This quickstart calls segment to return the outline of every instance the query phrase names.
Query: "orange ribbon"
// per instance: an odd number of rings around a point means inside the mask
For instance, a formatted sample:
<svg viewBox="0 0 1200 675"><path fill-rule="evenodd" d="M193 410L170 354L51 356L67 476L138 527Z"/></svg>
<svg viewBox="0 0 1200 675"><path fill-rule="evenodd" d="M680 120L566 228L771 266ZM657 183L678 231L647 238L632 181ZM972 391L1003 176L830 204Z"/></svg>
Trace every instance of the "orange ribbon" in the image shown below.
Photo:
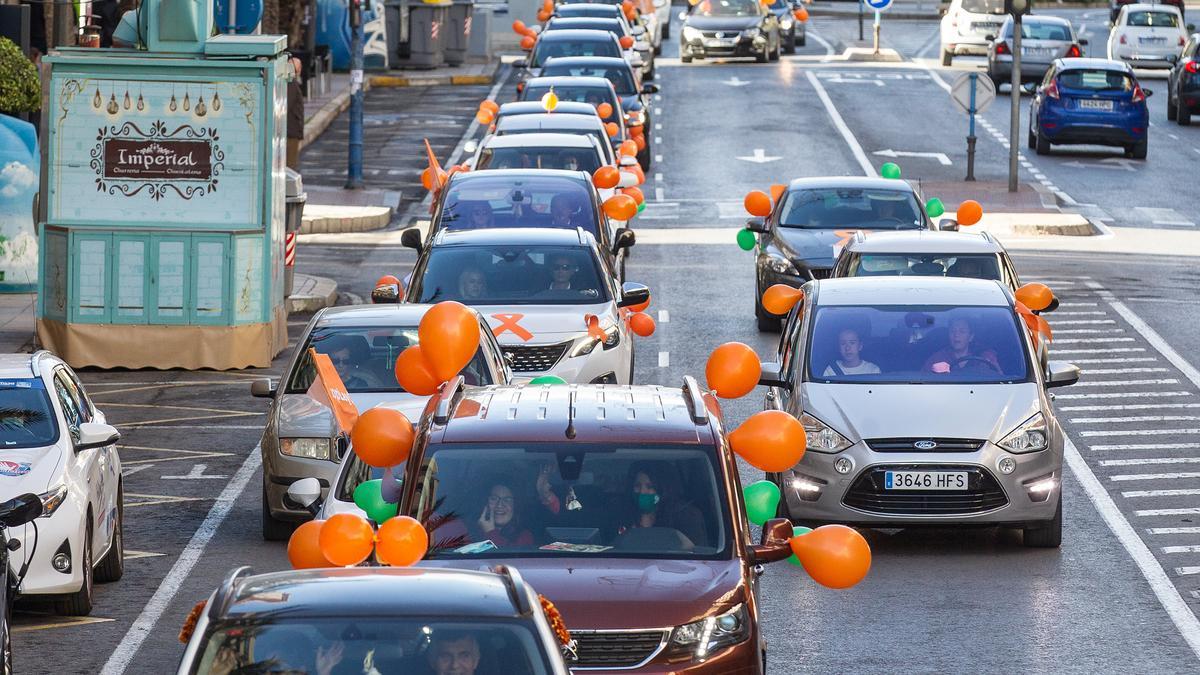
<svg viewBox="0 0 1200 675"><path fill-rule="evenodd" d="M584 318L588 331L589 335L599 341L603 341L606 337L604 331L600 326L598 317L588 313Z"/></svg>
<svg viewBox="0 0 1200 675"><path fill-rule="evenodd" d="M534 337L533 334L523 327L519 325L518 321L524 316L523 314L507 313L498 313L490 316L501 323L493 329L494 336L498 337L503 333L507 331L511 332L524 341L529 341Z"/></svg>

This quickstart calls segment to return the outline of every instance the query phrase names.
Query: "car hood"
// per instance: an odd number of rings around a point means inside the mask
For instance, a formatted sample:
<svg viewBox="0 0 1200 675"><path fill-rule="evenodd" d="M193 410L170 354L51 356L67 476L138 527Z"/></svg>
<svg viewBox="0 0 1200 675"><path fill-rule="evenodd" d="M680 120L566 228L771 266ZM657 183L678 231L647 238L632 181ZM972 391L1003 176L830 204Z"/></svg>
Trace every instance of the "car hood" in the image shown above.
<svg viewBox="0 0 1200 675"><path fill-rule="evenodd" d="M522 577L538 593L544 595L560 609L569 630L667 628L696 621L716 609L727 609L742 601L745 595L741 564L737 559L718 561L624 559L514 558L508 559L456 561L440 560L424 561L420 565L487 571L500 562L519 570Z"/></svg>
<svg viewBox="0 0 1200 675"><path fill-rule="evenodd" d="M1040 397L1037 383L985 385L929 384L921 385L839 384L805 383L803 408L854 442L867 438L894 438L937 437L1000 440L1017 426L1040 410ZM952 413L948 408L947 402L954 402Z"/></svg>
<svg viewBox="0 0 1200 675"><path fill-rule="evenodd" d="M707 17L694 15L688 17L684 24L698 30L721 31L739 31L760 25L761 17L756 16L738 17L734 16L720 17Z"/></svg>
<svg viewBox="0 0 1200 675"><path fill-rule="evenodd" d="M832 266L836 247L848 241L853 230L829 229L809 229L776 227L774 241L784 255L792 260L802 260L825 267Z"/></svg>
<svg viewBox="0 0 1200 675"><path fill-rule="evenodd" d="M5 449L0 457L0 501L4 501L25 493L44 493L54 484L61 482L58 478L62 461L62 453L58 445L21 449Z"/></svg>
<svg viewBox="0 0 1200 675"><path fill-rule="evenodd" d="M311 398L306 394L284 394L280 400L277 421L277 435L282 438L303 437L331 437L335 435L335 422L329 408ZM385 407L398 410L414 423L418 421L429 397L405 393L387 392L364 392L349 394L360 413L375 407Z"/></svg>
<svg viewBox="0 0 1200 675"><path fill-rule="evenodd" d="M607 327L618 321L613 303L602 303L594 305L531 305L509 306L473 306L486 318L502 345L550 344L563 341L568 338L584 334L588 331L584 317L590 314L597 316L602 327Z"/></svg>

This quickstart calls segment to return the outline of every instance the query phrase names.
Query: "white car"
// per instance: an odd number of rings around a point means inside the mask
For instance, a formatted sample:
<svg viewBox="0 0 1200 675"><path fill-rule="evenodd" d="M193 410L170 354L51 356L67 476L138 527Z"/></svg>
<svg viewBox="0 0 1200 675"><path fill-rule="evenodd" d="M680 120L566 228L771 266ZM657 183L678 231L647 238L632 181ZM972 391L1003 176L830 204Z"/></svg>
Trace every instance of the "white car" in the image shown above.
<svg viewBox="0 0 1200 675"><path fill-rule="evenodd" d="M1132 4L1123 6L1110 33L1107 49L1108 58L1125 62L1134 67L1145 68L1172 68L1178 60L1189 36L1179 9L1171 5Z"/></svg>
<svg viewBox="0 0 1200 675"><path fill-rule="evenodd" d="M940 23L941 59L942 66L950 66L953 56L964 55L987 55L989 42L988 36L997 36L1005 19L1004 0L952 0Z"/></svg>
<svg viewBox="0 0 1200 675"><path fill-rule="evenodd" d="M24 493L37 493L43 504L43 514L29 524L8 529L8 535L20 545L9 553L10 578L20 579L19 595L53 598L57 612L69 615L89 615L93 604L93 583L119 580L123 574L123 518L121 464L115 444L121 437L116 429L106 423L104 414L93 405L71 368L47 350L31 354L7 354L0 358L0 502Z"/></svg>

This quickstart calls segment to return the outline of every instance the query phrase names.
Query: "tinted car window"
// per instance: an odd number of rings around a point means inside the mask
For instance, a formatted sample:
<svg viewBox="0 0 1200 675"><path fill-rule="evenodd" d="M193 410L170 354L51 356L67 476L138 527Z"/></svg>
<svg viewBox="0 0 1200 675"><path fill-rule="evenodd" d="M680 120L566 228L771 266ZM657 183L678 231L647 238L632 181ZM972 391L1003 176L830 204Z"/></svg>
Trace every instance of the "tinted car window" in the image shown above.
<svg viewBox="0 0 1200 675"><path fill-rule="evenodd" d="M780 226L813 229L913 229L922 227L921 209L913 193L892 190L849 188L795 190L787 193L782 204L779 222Z"/></svg>
<svg viewBox="0 0 1200 675"><path fill-rule="evenodd" d="M892 254L862 254L852 260L847 271L847 276L855 277L866 276L935 276L997 280L1002 278L997 256L993 254L960 255L944 254L936 255L914 254Z"/></svg>
<svg viewBox="0 0 1200 675"><path fill-rule="evenodd" d="M760 14L759 4L758 0L701 0L694 8L694 12L701 16L754 16Z"/></svg>
<svg viewBox="0 0 1200 675"><path fill-rule="evenodd" d="M979 14L1005 14L1004 4L1004 0L963 0L961 7L964 11Z"/></svg>
<svg viewBox="0 0 1200 675"><path fill-rule="evenodd" d="M469 180L450 183L438 224L451 230L486 229L501 227L551 227L571 229L581 227L595 235L598 230L590 192L581 180L558 176L489 177L481 176ZM490 219L482 216L485 209L490 211ZM505 168L492 161L492 168Z"/></svg>
<svg viewBox="0 0 1200 675"><path fill-rule="evenodd" d="M420 302L440 302L444 300L455 300L470 305L511 304L595 304L609 301L609 295L590 249L581 247L534 246L450 246L433 248L430 252L422 277L413 283ZM566 286L554 282L564 277Z"/></svg>
<svg viewBox="0 0 1200 675"><path fill-rule="evenodd" d="M543 147L490 148L482 150L476 169L530 168L543 169L581 170L591 173L600 167L600 161L594 150L579 148Z"/></svg>
<svg viewBox="0 0 1200 675"><path fill-rule="evenodd" d="M913 384L959 383L1002 383L1026 380L1029 372L1024 341L1018 329L1017 318L1012 309L1002 307L896 306L831 306L818 309L809 342L809 379L818 382L855 382Z"/></svg>
<svg viewBox="0 0 1200 675"><path fill-rule="evenodd" d="M1070 30L1067 26L1056 23L1046 22L1031 22L1026 20L1022 22L1022 39L1061 41L1072 41ZM1005 23L1003 34L1006 38L1012 36L1012 21Z"/></svg>
<svg viewBox="0 0 1200 675"><path fill-rule="evenodd" d="M621 57L621 50L615 39L595 40L571 39L548 40L544 38L538 40L531 59L531 67L540 67L549 59L558 57L581 56Z"/></svg>
<svg viewBox="0 0 1200 675"><path fill-rule="evenodd" d="M616 116L620 114L621 108L618 101L614 97L613 92L606 87L581 85L553 86L529 85L522 94L522 100L538 100L552 89L560 101L569 101L586 103L595 107L603 103L609 103L614 109L612 114L604 121L616 121Z"/></svg>
<svg viewBox="0 0 1200 675"><path fill-rule="evenodd" d="M621 96L632 96L637 94L633 77L628 67L565 66L553 63L548 63L542 72L542 76L568 76L601 77L610 81L617 94ZM556 88L556 94L560 90Z"/></svg>
<svg viewBox="0 0 1200 675"><path fill-rule="evenodd" d="M1121 72L1101 69L1072 69L1060 73L1058 77L1059 83L1063 88L1102 91L1107 90L1130 91L1134 88L1132 80L1127 74Z"/></svg>
<svg viewBox="0 0 1200 675"><path fill-rule="evenodd" d="M1149 11L1136 11L1129 13L1127 23L1128 26L1151 27L1179 27L1179 16L1171 12Z"/></svg>
<svg viewBox="0 0 1200 675"><path fill-rule="evenodd" d="M59 431L53 414L49 397L43 381L39 377L29 379L0 380L0 445L5 448L23 448L50 445L58 441Z"/></svg>
<svg viewBox="0 0 1200 675"><path fill-rule="evenodd" d="M556 129L552 128L540 129L510 129L498 129L497 135L501 136L506 135L549 132L560 133L571 133L586 134L592 137L604 148L606 144L610 144L610 140L598 130L584 131L577 129Z"/></svg>

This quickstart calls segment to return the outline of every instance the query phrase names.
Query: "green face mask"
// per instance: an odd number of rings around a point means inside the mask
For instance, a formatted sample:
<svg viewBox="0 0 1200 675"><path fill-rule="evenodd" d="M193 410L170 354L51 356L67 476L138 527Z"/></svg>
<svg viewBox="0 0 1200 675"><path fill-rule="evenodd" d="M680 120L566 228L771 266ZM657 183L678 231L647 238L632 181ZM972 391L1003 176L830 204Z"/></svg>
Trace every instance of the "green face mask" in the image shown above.
<svg viewBox="0 0 1200 675"><path fill-rule="evenodd" d="M634 493L635 498L639 512L646 514L654 512L660 500L659 494L650 494Z"/></svg>

